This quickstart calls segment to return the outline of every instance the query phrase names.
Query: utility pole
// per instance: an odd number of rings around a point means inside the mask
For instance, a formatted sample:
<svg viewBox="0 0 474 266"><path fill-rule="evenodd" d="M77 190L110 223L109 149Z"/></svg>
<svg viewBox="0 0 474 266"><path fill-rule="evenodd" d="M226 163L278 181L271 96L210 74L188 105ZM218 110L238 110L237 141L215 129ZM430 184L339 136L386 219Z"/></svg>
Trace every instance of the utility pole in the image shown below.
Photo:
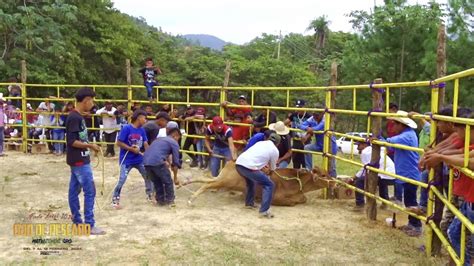
<svg viewBox="0 0 474 266"><path fill-rule="evenodd" d="M281 59L280 58L280 54L281 42L282 38L281 31L280 29L279 36L278 44L277 53L277 60Z"/></svg>

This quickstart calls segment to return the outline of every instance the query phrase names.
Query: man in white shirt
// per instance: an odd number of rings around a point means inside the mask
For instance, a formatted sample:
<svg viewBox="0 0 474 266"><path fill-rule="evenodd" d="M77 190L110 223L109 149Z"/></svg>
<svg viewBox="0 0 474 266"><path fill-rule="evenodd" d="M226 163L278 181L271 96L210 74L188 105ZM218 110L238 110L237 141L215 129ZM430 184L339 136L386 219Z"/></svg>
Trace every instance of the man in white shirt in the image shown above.
<svg viewBox="0 0 474 266"><path fill-rule="evenodd" d="M245 204L248 208L255 208L254 200L256 183L262 186L262 203L259 212L261 217L268 218L273 218L273 214L269 211L273 195L274 184L270 178L265 172L274 171L276 168L276 164L279 157L279 152L277 148L282 138L276 133L272 133L267 140L258 142L240 155L236 161L236 170L241 176L245 178L247 186L247 190Z"/></svg>
<svg viewBox="0 0 474 266"><path fill-rule="evenodd" d="M379 196L384 199L389 200L388 193L388 185L393 184L395 178L384 174L379 174L378 184L379 190ZM371 160L372 152L372 148L368 142L357 142L357 148L359 152L361 161L365 165L369 165ZM395 169L394 162L387 155L385 160L385 148L381 147L380 158L378 169L386 171L390 173L395 174ZM365 190L365 182L367 174L367 169L362 168L355 174L355 186L360 189ZM364 195L356 192L355 197L356 205L356 209L362 210L365 204ZM382 208L385 208L385 205L382 205Z"/></svg>
<svg viewBox="0 0 474 266"><path fill-rule="evenodd" d="M117 135L117 131L118 127L117 120L115 115L116 109L112 104L112 102L106 101L104 107L98 110L97 110L96 114L101 116L102 119L104 142L107 142L107 149L104 156L106 157L109 156L114 157L115 155L114 147Z"/></svg>

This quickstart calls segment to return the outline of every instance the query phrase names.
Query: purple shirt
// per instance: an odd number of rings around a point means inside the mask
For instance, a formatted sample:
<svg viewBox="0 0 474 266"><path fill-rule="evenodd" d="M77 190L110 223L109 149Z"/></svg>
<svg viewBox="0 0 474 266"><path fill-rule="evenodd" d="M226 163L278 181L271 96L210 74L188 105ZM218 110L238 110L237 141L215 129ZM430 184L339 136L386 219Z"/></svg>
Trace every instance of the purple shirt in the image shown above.
<svg viewBox="0 0 474 266"><path fill-rule="evenodd" d="M3 107L0 107L0 127L4 127L6 122L5 120L5 116Z"/></svg>

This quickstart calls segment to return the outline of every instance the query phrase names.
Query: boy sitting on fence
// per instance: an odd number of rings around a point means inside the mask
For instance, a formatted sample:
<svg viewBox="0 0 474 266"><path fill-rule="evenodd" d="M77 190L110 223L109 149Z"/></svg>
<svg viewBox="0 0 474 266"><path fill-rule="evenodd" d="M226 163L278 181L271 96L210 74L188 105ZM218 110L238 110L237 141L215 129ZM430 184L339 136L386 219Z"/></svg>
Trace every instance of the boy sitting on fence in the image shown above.
<svg viewBox="0 0 474 266"><path fill-rule="evenodd" d="M147 90L147 96L149 100L153 100L153 86L158 86L159 84L156 79L157 75L162 73L160 68L153 65L153 59L151 58L147 58L145 62L145 67L141 68L138 72L142 74L144 80L144 84ZM161 90L159 90L157 94L161 95Z"/></svg>

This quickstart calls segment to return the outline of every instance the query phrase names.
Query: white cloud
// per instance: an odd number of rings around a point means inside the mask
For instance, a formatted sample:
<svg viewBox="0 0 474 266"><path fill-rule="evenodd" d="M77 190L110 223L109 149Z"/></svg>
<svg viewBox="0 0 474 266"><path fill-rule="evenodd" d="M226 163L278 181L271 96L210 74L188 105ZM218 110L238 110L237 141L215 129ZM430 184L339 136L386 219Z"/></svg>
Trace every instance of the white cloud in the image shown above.
<svg viewBox="0 0 474 266"><path fill-rule="evenodd" d="M375 3L382 4L383 0L298 0L294 1L282 0L209 0L189 1L181 0L163 1L141 0L114 0L114 7L123 12L138 17L144 17L148 23L173 34L207 34L214 35L224 40L239 44L247 42L263 33L276 34L281 30L284 34L290 32L303 33L311 20L322 15L327 15L331 22L330 27L332 31L350 31L351 27L347 14L354 10L364 10L369 11ZM410 3L416 3L425 4L429 0L411 0ZM438 0L438 2L446 2L446 0Z"/></svg>

